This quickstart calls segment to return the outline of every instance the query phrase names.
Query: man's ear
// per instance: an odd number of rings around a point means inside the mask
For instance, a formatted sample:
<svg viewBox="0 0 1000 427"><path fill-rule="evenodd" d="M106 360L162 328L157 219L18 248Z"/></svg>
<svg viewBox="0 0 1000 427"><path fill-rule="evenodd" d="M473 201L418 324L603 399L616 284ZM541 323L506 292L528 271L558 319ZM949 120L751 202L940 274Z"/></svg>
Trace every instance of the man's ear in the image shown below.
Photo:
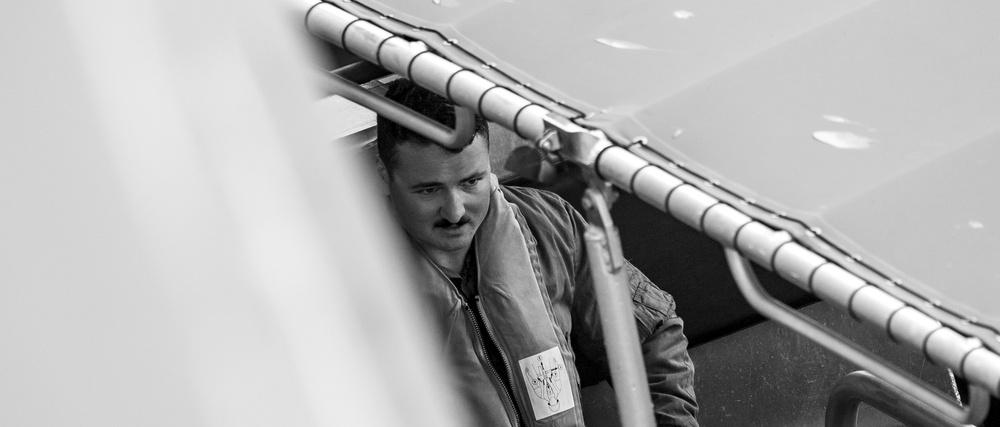
<svg viewBox="0 0 1000 427"><path fill-rule="evenodd" d="M379 190L381 194L385 195L389 195L389 186L391 178L390 173L386 167L381 160L382 159L376 157L375 164L377 174L379 178Z"/></svg>

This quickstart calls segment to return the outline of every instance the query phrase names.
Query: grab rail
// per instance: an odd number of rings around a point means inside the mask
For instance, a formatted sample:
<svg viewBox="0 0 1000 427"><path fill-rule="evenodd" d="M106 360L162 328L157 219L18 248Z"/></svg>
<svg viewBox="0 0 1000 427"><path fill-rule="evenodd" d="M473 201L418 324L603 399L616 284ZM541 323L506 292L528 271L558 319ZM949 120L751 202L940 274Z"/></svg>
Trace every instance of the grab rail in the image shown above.
<svg viewBox="0 0 1000 427"><path fill-rule="evenodd" d="M366 61L360 61L347 65L332 71L329 73L345 79L355 84L360 85L392 74L392 73Z"/></svg>
<svg viewBox="0 0 1000 427"><path fill-rule="evenodd" d="M950 400L896 367L887 363L876 355L823 326L814 320L787 306L766 293L760 284L748 261L735 248L725 247L725 256L731 272L743 296L756 311L769 318L812 340L843 358L871 372L899 390L903 390L918 402L927 406L927 410L937 412L942 416L961 424L978 424L986 417L989 407L989 394L975 386L970 386L974 391L969 406L964 408L957 406Z"/></svg>
<svg viewBox="0 0 1000 427"><path fill-rule="evenodd" d="M462 148L471 141L475 132L475 115L474 110L456 105L455 107L456 125L455 129L451 129L392 100L375 94L362 88L345 78L335 73L330 73L334 93L374 111L379 115L411 130L447 148L456 149Z"/></svg>
<svg viewBox="0 0 1000 427"><path fill-rule="evenodd" d="M935 411L929 410L922 402L896 387L864 370L850 373L839 380L831 392L826 409L825 427L856 427L858 412L862 402L910 426L925 427L961 427L959 423Z"/></svg>

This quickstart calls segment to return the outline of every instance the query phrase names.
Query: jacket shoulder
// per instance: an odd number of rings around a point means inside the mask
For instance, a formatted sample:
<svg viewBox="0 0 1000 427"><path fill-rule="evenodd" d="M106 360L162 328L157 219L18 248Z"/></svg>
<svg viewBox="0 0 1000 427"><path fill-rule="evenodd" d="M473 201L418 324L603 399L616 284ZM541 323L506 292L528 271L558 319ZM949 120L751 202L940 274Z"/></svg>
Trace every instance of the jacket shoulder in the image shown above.
<svg viewBox="0 0 1000 427"><path fill-rule="evenodd" d="M523 187L501 186L505 199L517 207L533 237L539 246L543 264L560 260L556 265L562 264L568 275L574 272L582 256L582 239L586 224L582 216L566 201L554 193L548 191Z"/></svg>
<svg viewBox="0 0 1000 427"><path fill-rule="evenodd" d="M556 194L549 191L525 187L507 186L502 185L501 189L507 201L517 206L530 224L539 221L544 222L554 220L571 221L575 210L569 203Z"/></svg>

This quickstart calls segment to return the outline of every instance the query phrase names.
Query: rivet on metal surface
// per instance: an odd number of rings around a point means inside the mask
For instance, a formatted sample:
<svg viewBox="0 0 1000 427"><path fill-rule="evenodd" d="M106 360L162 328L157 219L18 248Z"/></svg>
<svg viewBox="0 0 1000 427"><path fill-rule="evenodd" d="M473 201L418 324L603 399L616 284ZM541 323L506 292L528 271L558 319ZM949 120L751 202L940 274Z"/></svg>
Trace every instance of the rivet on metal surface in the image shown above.
<svg viewBox="0 0 1000 427"><path fill-rule="evenodd" d="M457 39L452 38L444 41L443 44L444 45L446 46L457 45L458 43Z"/></svg>
<svg viewBox="0 0 1000 427"><path fill-rule="evenodd" d="M821 229L818 227L810 227L809 230L810 231L816 235L822 235L822 229Z"/></svg>
<svg viewBox="0 0 1000 427"><path fill-rule="evenodd" d="M711 179L710 181L709 179L709 184L711 184L713 186L720 186L721 184L721 182L717 179Z"/></svg>
<svg viewBox="0 0 1000 427"><path fill-rule="evenodd" d="M683 162L676 162L677 166L682 167L680 168L684 168L687 165Z"/></svg>
<svg viewBox="0 0 1000 427"><path fill-rule="evenodd" d="M672 168L678 168L678 165L674 162L670 162L666 164L667 167Z"/></svg>
<svg viewBox="0 0 1000 427"><path fill-rule="evenodd" d="M648 138L644 136L638 136L632 140L632 145L636 145L645 146L648 144Z"/></svg>

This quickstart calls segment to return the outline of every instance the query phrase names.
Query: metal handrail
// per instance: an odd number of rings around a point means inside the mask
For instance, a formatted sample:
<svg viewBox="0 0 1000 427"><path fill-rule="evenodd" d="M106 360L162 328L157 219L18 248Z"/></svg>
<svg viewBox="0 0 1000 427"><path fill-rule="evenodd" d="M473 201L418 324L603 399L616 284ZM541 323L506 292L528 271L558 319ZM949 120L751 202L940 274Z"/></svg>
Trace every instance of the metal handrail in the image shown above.
<svg viewBox="0 0 1000 427"><path fill-rule="evenodd" d="M927 410L936 412L941 416L961 424L979 424L985 417L989 408L989 393L976 386L970 386L974 391L969 406L964 408L956 405L941 393L931 389L924 383L914 378L909 374L886 362L866 349L846 339L810 318L791 308L767 294L760 284L748 261L736 249L725 247L725 255L732 274L743 296L754 309L763 315L810 339L845 359L869 371L898 389L903 390L918 402L926 406Z"/></svg>
<svg viewBox="0 0 1000 427"><path fill-rule="evenodd" d="M372 93L358 86L352 82L336 74L330 73L334 93L376 112L377 114L411 130L447 148L459 149L470 143L475 133L475 112L471 109L455 105L456 124L455 129L451 129L390 99Z"/></svg>
<svg viewBox="0 0 1000 427"><path fill-rule="evenodd" d="M366 61L359 61L354 63L341 67L330 72L330 74L336 75L356 84L360 85L385 76L392 74L392 73Z"/></svg>
<svg viewBox="0 0 1000 427"><path fill-rule="evenodd" d="M929 410L925 404L902 390L864 370L850 373L839 380L831 392L826 409L825 427L856 427L858 412L862 402L910 426L927 427L958 427L962 425L936 411Z"/></svg>
<svg viewBox="0 0 1000 427"><path fill-rule="evenodd" d="M585 192L583 202L589 221L584 236L603 333L620 420L623 427L649 427L655 425L652 403L643 358L633 315L630 293L625 274L624 259L621 254L621 242L616 228L613 224L605 195L597 189L589 188Z"/></svg>

